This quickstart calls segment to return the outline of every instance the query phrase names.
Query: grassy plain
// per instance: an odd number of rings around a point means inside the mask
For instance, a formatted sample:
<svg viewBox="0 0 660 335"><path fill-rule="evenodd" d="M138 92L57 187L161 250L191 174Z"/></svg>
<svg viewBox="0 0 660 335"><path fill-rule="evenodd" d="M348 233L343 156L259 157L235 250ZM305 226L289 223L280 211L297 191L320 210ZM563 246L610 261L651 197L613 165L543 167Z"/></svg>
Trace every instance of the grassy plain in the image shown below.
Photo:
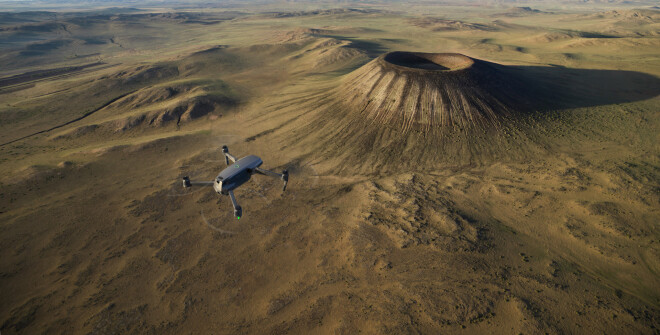
<svg viewBox="0 0 660 335"><path fill-rule="evenodd" d="M499 6L402 5L393 4L319 10L310 4L293 9L273 5L255 8L43 13L2 13L0 28L0 237L0 331L4 333L158 333L343 333L657 333L660 326L660 138L660 12L653 8L541 5L533 9ZM512 68L539 83L526 97L542 106L516 115L493 137L482 137L474 151L452 150L475 135L460 132L438 153L435 141L420 133L402 134L392 125L363 122L363 115L341 105L351 73L387 51L456 52ZM180 178L211 179L225 166L219 149L224 143L236 155L256 154L264 159L264 168L289 169L292 178L286 193L280 193L280 182L258 176L235 192L245 217L233 219L230 200L205 189L182 191Z"/></svg>

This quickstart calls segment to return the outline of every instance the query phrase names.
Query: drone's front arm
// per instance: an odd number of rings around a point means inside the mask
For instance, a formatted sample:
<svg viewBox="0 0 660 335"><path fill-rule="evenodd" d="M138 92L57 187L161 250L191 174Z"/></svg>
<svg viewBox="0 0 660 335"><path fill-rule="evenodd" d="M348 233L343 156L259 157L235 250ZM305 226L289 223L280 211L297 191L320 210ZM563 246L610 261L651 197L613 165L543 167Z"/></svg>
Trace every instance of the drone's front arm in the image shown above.
<svg viewBox="0 0 660 335"><path fill-rule="evenodd" d="M240 205L239 206L234 195L233 191L229 190L228 193L232 202L232 204L234 208L234 214L239 220L242 215L242 209Z"/></svg>
<svg viewBox="0 0 660 335"><path fill-rule="evenodd" d="M232 155L229 153L228 148L225 144L224 146L223 144L222 151L225 157L226 163L228 166L229 164L229 160L231 160L233 162L237 161L236 160L236 158Z"/></svg>

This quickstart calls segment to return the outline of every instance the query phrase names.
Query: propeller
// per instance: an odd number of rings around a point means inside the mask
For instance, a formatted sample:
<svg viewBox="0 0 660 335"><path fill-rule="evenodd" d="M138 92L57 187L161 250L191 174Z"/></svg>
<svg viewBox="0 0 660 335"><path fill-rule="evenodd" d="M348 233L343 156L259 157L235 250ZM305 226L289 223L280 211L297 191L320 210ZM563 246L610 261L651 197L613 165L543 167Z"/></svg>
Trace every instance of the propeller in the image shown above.
<svg viewBox="0 0 660 335"><path fill-rule="evenodd" d="M212 180L215 174L215 169L207 163L206 164L202 161L198 159L194 159L181 164L180 160L177 165L170 169L164 171L164 175L168 177L172 183L169 192L167 194L168 197L173 197L188 196L194 193L203 192L206 188L196 187L191 187L192 185L191 181L204 180ZM173 183L176 179L180 182Z"/></svg>
<svg viewBox="0 0 660 335"><path fill-rule="evenodd" d="M282 175L281 179L285 182L284 183L282 191L284 192L286 189L288 182L289 178L289 174L287 169L286 169L282 171Z"/></svg>
<svg viewBox="0 0 660 335"><path fill-rule="evenodd" d="M229 152L228 149L227 145L223 145L222 148L222 152L223 154L225 158L226 165L228 166L229 164L229 158L225 155L224 154L228 153Z"/></svg>

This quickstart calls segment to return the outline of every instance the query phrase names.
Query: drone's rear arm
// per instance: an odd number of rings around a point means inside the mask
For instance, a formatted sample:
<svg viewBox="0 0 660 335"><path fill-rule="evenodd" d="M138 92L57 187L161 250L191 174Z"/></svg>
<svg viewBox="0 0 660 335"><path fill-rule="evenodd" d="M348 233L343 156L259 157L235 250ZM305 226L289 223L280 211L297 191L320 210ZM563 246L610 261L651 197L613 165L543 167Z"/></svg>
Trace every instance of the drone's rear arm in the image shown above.
<svg viewBox="0 0 660 335"><path fill-rule="evenodd" d="M214 182L212 181L191 181L188 176L184 176L186 177L183 177L183 185L185 188L193 186L213 186Z"/></svg>
<svg viewBox="0 0 660 335"><path fill-rule="evenodd" d="M283 191L285 191L287 186L288 180L289 175L287 170L283 170L282 174L281 174L271 171L257 167L255 170L256 172L264 175L268 175L277 178L282 179L284 182Z"/></svg>
<svg viewBox="0 0 660 335"><path fill-rule="evenodd" d="M240 205L239 206L234 195L233 191L229 190L228 193L232 202L232 204L234 208L234 214L237 218L239 220L242 214L242 209Z"/></svg>
<svg viewBox="0 0 660 335"><path fill-rule="evenodd" d="M231 160L233 162L237 161L236 160L236 158L232 155L229 153L228 148L225 144L224 146L223 144L222 151L225 156L226 160L226 164L229 165L229 160Z"/></svg>

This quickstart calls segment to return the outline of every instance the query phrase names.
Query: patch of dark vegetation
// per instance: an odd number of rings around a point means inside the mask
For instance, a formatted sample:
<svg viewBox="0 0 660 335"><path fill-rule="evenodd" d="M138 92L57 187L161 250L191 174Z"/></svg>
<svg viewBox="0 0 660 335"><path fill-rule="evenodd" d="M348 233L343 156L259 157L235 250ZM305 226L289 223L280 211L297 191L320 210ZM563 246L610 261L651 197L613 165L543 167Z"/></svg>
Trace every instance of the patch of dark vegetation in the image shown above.
<svg viewBox="0 0 660 335"><path fill-rule="evenodd" d="M89 38L85 38L82 40L86 43L84 44L93 45L101 45L106 44L108 43L108 39L104 38L91 37Z"/></svg>
<svg viewBox="0 0 660 335"><path fill-rule="evenodd" d="M591 179L588 175L581 170L573 167L566 169L562 176L569 178L583 182L589 182Z"/></svg>
<svg viewBox="0 0 660 335"><path fill-rule="evenodd" d="M135 72L123 78L123 82L127 84L134 82L141 83L156 80L160 80L175 77L179 75L178 67L172 65L166 64L161 65L147 66L138 68Z"/></svg>
<svg viewBox="0 0 660 335"><path fill-rule="evenodd" d="M284 18L306 16L331 15L348 14L365 14L380 13L380 10L370 9L344 8L339 8L335 9L324 9L305 11L281 12L266 12L264 15L277 18Z"/></svg>
<svg viewBox="0 0 660 335"><path fill-rule="evenodd" d="M162 221L167 211L173 211L177 210L182 206L176 201L165 201L165 199L172 199L168 196L171 192L168 190L160 190L146 197L140 201L136 200L129 204L128 208L131 215L138 217L146 216L144 222L158 222Z"/></svg>
<svg viewBox="0 0 660 335"><path fill-rule="evenodd" d="M619 38L619 36L603 34L602 33L590 32L579 32L579 35L584 38L607 38L605 39L614 38Z"/></svg>
<svg viewBox="0 0 660 335"><path fill-rule="evenodd" d="M33 50L25 50L19 52L19 55L25 57L33 57L45 55L48 52L43 51Z"/></svg>
<svg viewBox="0 0 660 335"><path fill-rule="evenodd" d="M145 315L147 308L146 304L127 310L117 311L116 304L112 303L107 307L93 317L91 319L95 321L92 331L88 334L92 335L109 334L133 334L148 333L150 329L152 331L154 330L149 327L145 321Z"/></svg>
<svg viewBox="0 0 660 335"><path fill-rule="evenodd" d="M0 32L14 32L35 33L39 33L52 32L62 30L67 30L66 24L55 22L47 22L41 23L20 25L14 26L4 27L0 27Z"/></svg>
<svg viewBox="0 0 660 335"><path fill-rule="evenodd" d="M580 60L582 58L579 54L573 53L563 53L563 55L566 59L573 60Z"/></svg>
<svg viewBox="0 0 660 335"><path fill-rule="evenodd" d="M523 12L530 13L541 13L542 11L535 9L533 9L529 7L516 7L516 10Z"/></svg>
<svg viewBox="0 0 660 335"><path fill-rule="evenodd" d="M624 173L632 179L643 184L652 186L656 187L660 187L660 166L650 163L641 161L639 162L623 162L619 167Z"/></svg>
<svg viewBox="0 0 660 335"><path fill-rule="evenodd" d="M616 289L615 292L616 297L620 299L623 297L623 293L621 289Z"/></svg>
<svg viewBox="0 0 660 335"><path fill-rule="evenodd" d="M249 137L245 139L245 142L251 142L255 140L260 137L273 133L276 129L269 129L267 130L262 132L255 135Z"/></svg>
<svg viewBox="0 0 660 335"><path fill-rule="evenodd" d="M414 291L424 295L422 301L411 301L407 303L399 301L400 297L392 297L385 302L394 306L400 306L399 311L407 315L409 319L424 317L430 318L435 324L458 327L465 329L468 324L478 324L489 320L496 316L495 309L495 303L498 299L499 293L494 290L486 289L476 289L474 285L476 280L470 279L445 282L437 286L430 284L417 283L413 286ZM404 328L400 326L396 326L383 333L415 333L415 328ZM425 311L421 316L414 311L421 306Z"/></svg>
<svg viewBox="0 0 660 335"><path fill-rule="evenodd" d="M88 27L100 23L111 21L128 24L144 24L145 22L164 21L179 24L195 24L210 25L219 23L236 18L240 14L236 13L224 13L216 15L209 15L201 13L180 12L160 13L120 13L93 12L82 15L67 19L67 22L84 27Z"/></svg>
<svg viewBox="0 0 660 335"><path fill-rule="evenodd" d="M79 66L69 67L56 68L43 70L32 71L10 77L0 78L0 88L2 87L19 84L31 81L52 77L73 72L79 71L87 68L102 65L106 63L101 62L97 62Z"/></svg>
<svg viewBox="0 0 660 335"><path fill-rule="evenodd" d="M21 306L15 309L11 312L11 317L4 322L0 328L4 331L12 329L20 334L23 330L27 327L35 320L38 309L39 311L39 306L35 297Z"/></svg>
<svg viewBox="0 0 660 335"><path fill-rule="evenodd" d="M72 43L74 41L70 39L60 39L54 40L49 41L30 44L26 47L26 52L49 52L59 48L64 47Z"/></svg>
<svg viewBox="0 0 660 335"><path fill-rule="evenodd" d="M178 62L178 67L180 72L180 76L189 76L207 71L212 68L219 73L232 73L243 69L250 64L249 60L239 52L224 45L218 45L202 51L196 52Z"/></svg>
<svg viewBox="0 0 660 335"><path fill-rule="evenodd" d="M186 230L185 232L171 239L167 240L167 242L154 256L164 263L167 263L171 265L177 270L182 268L185 263L184 261L188 258L190 249L193 248L198 241L198 237L194 236L191 230Z"/></svg>
<svg viewBox="0 0 660 335"><path fill-rule="evenodd" d="M531 7L524 6L522 7L516 7L508 9L506 12L494 14L490 16L497 17L502 17L500 16L509 17L521 17L530 15L543 14L550 14L550 12L546 12L536 9L531 8Z"/></svg>
<svg viewBox="0 0 660 335"><path fill-rule="evenodd" d="M65 126L81 120L106 107L116 101L131 93L127 93L119 96L107 102L103 105L91 111L90 111L75 119L53 127L27 135L17 139L7 142L0 144L2 146L13 143L20 140L40 134L48 132Z"/></svg>
<svg viewBox="0 0 660 335"><path fill-rule="evenodd" d="M25 23L26 22L35 23L41 21L51 21L59 19L58 13L46 11L28 11L24 12L0 12L0 22L7 24Z"/></svg>
<svg viewBox="0 0 660 335"><path fill-rule="evenodd" d="M638 222L635 217L635 214L627 210L623 207L613 202L608 201L591 203L588 208L591 214L601 216L602 218L599 222L600 225L614 230L620 234L629 238L636 238L649 235L644 226L644 222Z"/></svg>
<svg viewBox="0 0 660 335"><path fill-rule="evenodd" d="M472 23L461 21L444 19L442 18L425 17L423 18L413 18L408 20L408 23L414 26L431 29L433 31L439 32L446 31L453 31L470 30L487 31L491 32L500 30L496 26L477 23Z"/></svg>
<svg viewBox="0 0 660 335"><path fill-rule="evenodd" d="M589 206L591 212L595 215L618 216L622 213L618 205L612 202L597 202L599 203L594 203Z"/></svg>
<svg viewBox="0 0 660 335"><path fill-rule="evenodd" d="M429 245L447 252L477 252L481 253L492 248L488 239L488 230L486 226L458 207L449 197L435 185L429 185L418 182L414 176L409 181L395 183L396 189L393 193L375 188L370 194L372 201L366 216L366 221L375 226L379 226L387 229L399 247L404 248L414 245ZM394 201L386 200L394 197Z"/></svg>
<svg viewBox="0 0 660 335"><path fill-rule="evenodd" d="M138 19L146 18L151 19L170 20L174 20L184 24L191 24L214 25L241 16L241 14L237 12L232 12L220 13L212 15L208 15L200 13L180 12L173 13L161 13L139 14L130 15Z"/></svg>

